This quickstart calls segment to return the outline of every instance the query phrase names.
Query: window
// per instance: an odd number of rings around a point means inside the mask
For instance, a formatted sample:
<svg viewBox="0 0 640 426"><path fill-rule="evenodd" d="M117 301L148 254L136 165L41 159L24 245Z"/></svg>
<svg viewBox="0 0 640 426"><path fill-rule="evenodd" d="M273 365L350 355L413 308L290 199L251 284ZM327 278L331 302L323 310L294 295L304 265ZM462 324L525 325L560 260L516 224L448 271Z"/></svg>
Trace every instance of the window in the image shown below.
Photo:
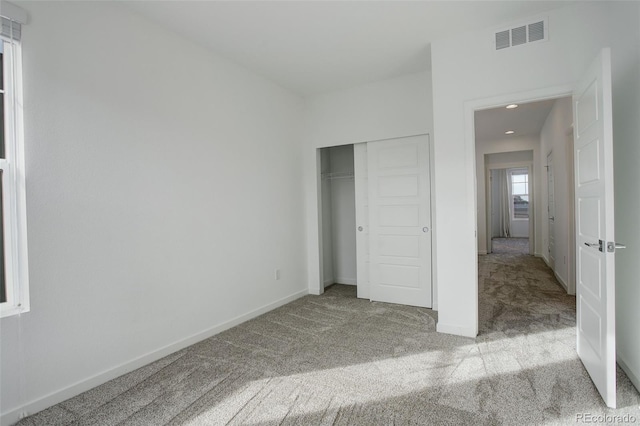
<svg viewBox="0 0 640 426"><path fill-rule="evenodd" d="M515 170L511 172L511 182L513 209L512 208L513 215L513 219L529 219L529 195L528 174L528 170Z"/></svg>
<svg viewBox="0 0 640 426"><path fill-rule="evenodd" d="M26 233L24 154L22 119L21 54L20 36L21 32L21 22L25 21L24 11L11 4L3 2L2 7L0 43L0 258L0 312L2 317L24 312L29 310Z"/></svg>

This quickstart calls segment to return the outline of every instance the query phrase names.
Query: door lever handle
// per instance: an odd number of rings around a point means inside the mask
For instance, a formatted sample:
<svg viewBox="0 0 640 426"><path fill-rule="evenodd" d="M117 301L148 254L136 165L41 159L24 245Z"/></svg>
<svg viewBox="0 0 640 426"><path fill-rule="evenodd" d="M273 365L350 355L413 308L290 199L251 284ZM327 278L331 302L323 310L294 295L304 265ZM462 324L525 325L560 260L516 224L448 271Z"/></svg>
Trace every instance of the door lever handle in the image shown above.
<svg viewBox="0 0 640 426"><path fill-rule="evenodd" d="M608 242L607 245L607 252L614 253L616 249L625 249L626 247L626 245L613 242Z"/></svg>

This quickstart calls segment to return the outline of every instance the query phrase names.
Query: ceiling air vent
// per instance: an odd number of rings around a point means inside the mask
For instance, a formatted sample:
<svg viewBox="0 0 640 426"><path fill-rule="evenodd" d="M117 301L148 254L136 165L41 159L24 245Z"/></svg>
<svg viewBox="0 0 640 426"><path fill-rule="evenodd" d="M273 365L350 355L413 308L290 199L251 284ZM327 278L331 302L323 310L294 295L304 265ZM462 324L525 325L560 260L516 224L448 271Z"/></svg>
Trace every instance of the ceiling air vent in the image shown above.
<svg viewBox="0 0 640 426"><path fill-rule="evenodd" d="M495 50L500 50L511 47L528 44L534 42L547 40L547 19L533 21L531 22L523 23L519 25L504 29L495 32Z"/></svg>
<svg viewBox="0 0 640 426"><path fill-rule="evenodd" d="M512 47L513 46L524 44L527 42L526 26L520 26L522 27L515 28L511 30Z"/></svg>
<svg viewBox="0 0 640 426"><path fill-rule="evenodd" d="M540 22L533 23L528 25L528 29L529 35L528 42L532 42L546 39L545 30L545 21L538 21Z"/></svg>
<svg viewBox="0 0 640 426"><path fill-rule="evenodd" d="M496 50L502 49L505 48L510 47L510 31L508 30L504 30L506 31L502 31L495 34L495 40Z"/></svg>

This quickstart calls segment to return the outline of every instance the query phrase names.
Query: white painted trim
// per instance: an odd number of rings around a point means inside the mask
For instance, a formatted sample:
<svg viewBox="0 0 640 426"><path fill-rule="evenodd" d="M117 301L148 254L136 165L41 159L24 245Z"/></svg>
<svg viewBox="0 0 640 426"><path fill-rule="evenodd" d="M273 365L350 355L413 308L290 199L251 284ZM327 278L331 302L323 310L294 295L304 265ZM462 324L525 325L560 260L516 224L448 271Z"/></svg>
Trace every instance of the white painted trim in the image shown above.
<svg viewBox="0 0 640 426"><path fill-rule="evenodd" d="M24 140L23 107L22 55L20 42L8 41L3 38L1 42L6 43L4 53L5 67L9 65L5 71L5 81L9 82L5 87L5 99L11 106L5 110L6 118L6 130L8 136L6 140L6 159L2 161L2 168L4 172L3 187L4 196L5 264L6 288L7 302L0 304L0 317L4 317L30 312L27 235L27 227Z"/></svg>
<svg viewBox="0 0 640 426"><path fill-rule="evenodd" d="M639 375L632 371L628 364L624 360L622 355L619 351L617 354L617 362L622 369L626 374L630 380L637 390L640 390L640 375Z"/></svg>
<svg viewBox="0 0 640 426"><path fill-rule="evenodd" d="M558 275L554 270L554 276L567 292L569 295L569 291L568 286L564 279L562 279L560 275Z"/></svg>
<svg viewBox="0 0 640 426"><path fill-rule="evenodd" d="M308 290L304 289L254 310L170 344L80 381L6 412L0 415L0 422L1 426L14 424L26 415L33 414L66 400L79 394L162 358L170 354L192 345L284 305L308 294Z"/></svg>
<svg viewBox="0 0 640 426"><path fill-rule="evenodd" d="M4 1L0 1L0 7L1 11L0 15L6 18L21 24L27 24L28 16L26 11L20 7L14 4Z"/></svg>
<svg viewBox="0 0 640 426"><path fill-rule="evenodd" d="M354 285L358 284L357 283L357 281L355 278L351 278L337 277L334 281L335 284Z"/></svg>
<svg viewBox="0 0 640 426"><path fill-rule="evenodd" d="M334 284L336 282L332 279L326 279L328 280L324 280L324 288L328 287L329 286Z"/></svg>
<svg viewBox="0 0 640 426"><path fill-rule="evenodd" d="M544 262L546 266L553 270L553 269L550 265L548 257L543 254L539 255L538 255ZM555 274L555 271L554 272Z"/></svg>
<svg viewBox="0 0 640 426"><path fill-rule="evenodd" d="M309 294L320 295L324 293L324 272L323 225L322 182L322 164L320 147L313 150L315 157L315 191L313 199L315 203L309 208L315 216L311 219L315 222L315 227L309 237L315 243L315 250L310 250L309 269L310 269L308 287ZM314 270L317 265L319 270Z"/></svg>
<svg viewBox="0 0 640 426"><path fill-rule="evenodd" d="M478 250L478 255L485 255L489 254L487 252L487 250Z"/></svg>
<svg viewBox="0 0 640 426"><path fill-rule="evenodd" d="M443 324L440 322L438 322L436 328L437 332L442 333L449 334L466 337L475 338L477 337L477 330L474 328L462 326L447 324Z"/></svg>

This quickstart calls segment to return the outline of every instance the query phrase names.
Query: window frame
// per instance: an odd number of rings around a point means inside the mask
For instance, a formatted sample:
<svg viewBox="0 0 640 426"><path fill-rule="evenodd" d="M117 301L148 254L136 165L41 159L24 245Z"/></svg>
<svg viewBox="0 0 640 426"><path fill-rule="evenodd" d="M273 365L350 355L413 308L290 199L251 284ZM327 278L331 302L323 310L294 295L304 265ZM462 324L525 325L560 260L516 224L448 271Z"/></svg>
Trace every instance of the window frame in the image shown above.
<svg viewBox="0 0 640 426"><path fill-rule="evenodd" d="M30 307L27 252L26 202L24 141L21 43L0 35L0 40L3 44L4 106L5 158L0 160L0 169L2 173L2 196L4 243L5 289L6 301L0 304L0 318L28 312Z"/></svg>
<svg viewBox="0 0 640 426"><path fill-rule="evenodd" d="M530 174L528 169L522 168L524 169L514 169L509 171L509 178L511 201L511 220L516 221L521 221L530 220L531 213L530 212L531 199L530 198L530 180L529 178ZM527 202L527 218L520 217L516 217L515 200L515 196L521 196L524 195L530 199ZM528 193L514 193L514 187L513 176L525 175L526 177L524 184Z"/></svg>

